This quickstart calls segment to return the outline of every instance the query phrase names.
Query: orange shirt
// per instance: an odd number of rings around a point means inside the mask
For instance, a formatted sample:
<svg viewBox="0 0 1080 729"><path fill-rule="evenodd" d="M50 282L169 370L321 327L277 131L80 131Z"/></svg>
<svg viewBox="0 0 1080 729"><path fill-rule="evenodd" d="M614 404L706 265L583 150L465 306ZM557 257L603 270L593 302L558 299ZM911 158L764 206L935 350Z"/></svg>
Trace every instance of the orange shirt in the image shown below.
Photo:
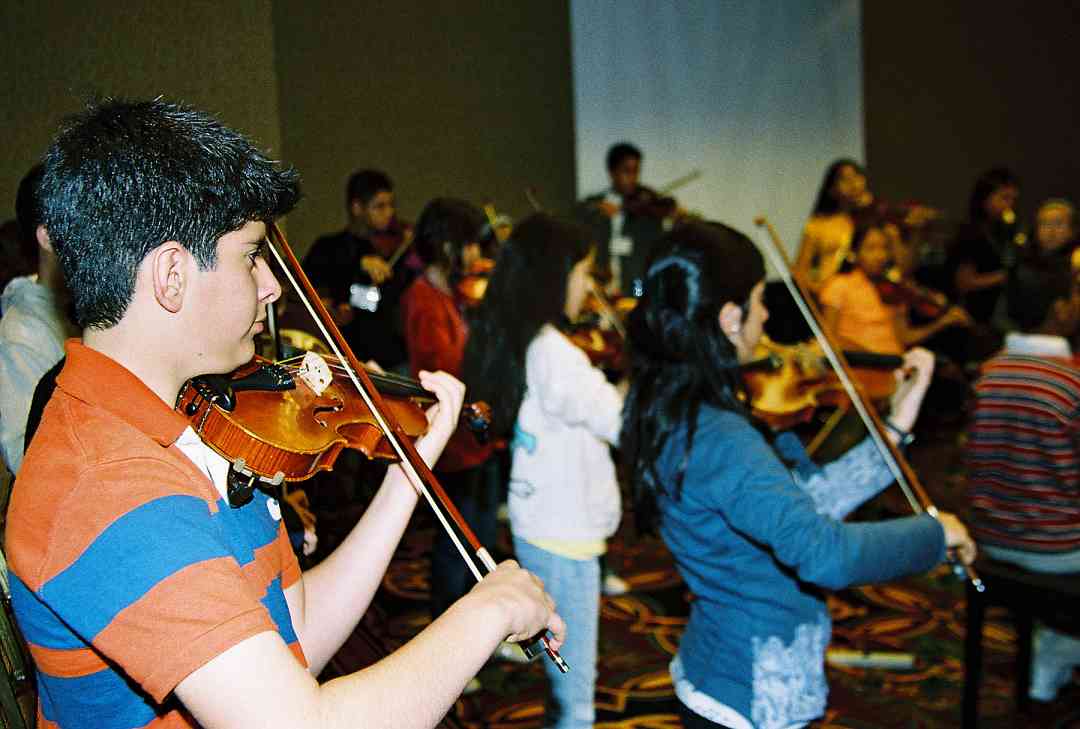
<svg viewBox="0 0 1080 729"><path fill-rule="evenodd" d="M883 303L875 286L861 269L856 268L847 273L837 274L827 280L820 294L821 303L826 307L836 309L839 313L834 334L845 348L884 354L903 354L904 349L896 331L895 310Z"/></svg>
<svg viewBox="0 0 1080 729"><path fill-rule="evenodd" d="M38 727L86 726L108 717L116 726L191 727L190 717L169 696L179 682L220 653L259 632L277 631L301 664L306 665L283 591L302 578L274 502L263 496L238 509L230 506L207 476L177 445L189 424L125 367L74 339L67 342L67 360L26 457L10 505L6 539L14 610L36 663L39 694Z"/></svg>

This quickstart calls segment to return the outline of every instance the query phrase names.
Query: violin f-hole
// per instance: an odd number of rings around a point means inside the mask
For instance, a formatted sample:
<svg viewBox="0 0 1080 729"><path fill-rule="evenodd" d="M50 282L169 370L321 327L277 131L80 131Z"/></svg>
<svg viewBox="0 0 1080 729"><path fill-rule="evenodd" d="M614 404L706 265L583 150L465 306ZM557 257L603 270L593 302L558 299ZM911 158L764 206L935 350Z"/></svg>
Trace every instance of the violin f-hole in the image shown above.
<svg viewBox="0 0 1080 729"><path fill-rule="evenodd" d="M322 427L326 428L330 427L328 423L319 416L325 414L333 414L341 412L344 408L344 404L342 400L338 398L320 397L319 400L324 400L329 401L328 404L314 404L312 410L314 418Z"/></svg>

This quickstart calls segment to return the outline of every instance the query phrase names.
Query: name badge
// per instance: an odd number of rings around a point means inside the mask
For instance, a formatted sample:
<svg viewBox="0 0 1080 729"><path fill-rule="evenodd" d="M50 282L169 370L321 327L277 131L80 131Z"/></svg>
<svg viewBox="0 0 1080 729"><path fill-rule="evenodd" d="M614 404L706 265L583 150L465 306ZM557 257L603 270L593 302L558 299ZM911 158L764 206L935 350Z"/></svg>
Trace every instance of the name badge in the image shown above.
<svg viewBox="0 0 1080 729"><path fill-rule="evenodd" d="M381 298L381 292L377 286L366 285L355 283L350 286L350 305L356 308L373 313L377 311Z"/></svg>

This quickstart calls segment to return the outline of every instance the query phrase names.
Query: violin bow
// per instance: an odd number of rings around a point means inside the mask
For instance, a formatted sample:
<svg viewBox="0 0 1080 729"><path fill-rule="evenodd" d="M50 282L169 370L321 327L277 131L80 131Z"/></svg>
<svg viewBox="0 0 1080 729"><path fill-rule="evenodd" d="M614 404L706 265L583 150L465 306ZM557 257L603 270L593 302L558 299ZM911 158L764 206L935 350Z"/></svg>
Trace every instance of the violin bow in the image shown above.
<svg viewBox="0 0 1080 729"><path fill-rule="evenodd" d="M341 364L397 456L401 466L412 486L426 500L477 581L484 577L477 564L477 560L488 573L495 571L497 564L468 525L398 422L389 415L381 395L373 385L364 367L360 364L316 292L276 223L268 222L267 227L268 247L311 315L333 353ZM539 637L522 642L521 647L530 658L544 651L564 674L570 669L558 652L551 648L546 635L542 633ZM459 532L473 551L470 555L459 537Z"/></svg>
<svg viewBox="0 0 1080 729"><path fill-rule="evenodd" d="M534 187L529 186L524 189L524 194L528 201L534 212L543 212L543 207L539 201Z"/></svg>
<svg viewBox="0 0 1080 729"><path fill-rule="evenodd" d="M606 296L596 282L590 278L589 283L589 289L597 300L602 317L605 318L624 342L627 336L624 325L619 320Z"/></svg>
<svg viewBox="0 0 1080 729"><path fill-rule="evenodd" d="M791 265L778 234L770 222L763 216L758 216L754 222L759 227L764 227L768 234L764 249L772 265L776 268L795 303L820 344L825 355L838 377L856 410L915 514L925 513L936 518L938 511L911 466L895 444L885 434L885 426L877 412L866 405L866 399L860 385L850 376L850 369L842 350L820 323L824 320L812 298L803 288L802 283L791 275ZM985 592L985 586L972 567L963 564L950 555L949 559L955 572L963 575L977 592Z"/></svg>
<svg viewBox="0 0 1080 729"><path fill-rule="evenodd" d="M659 196L665 196L703 176L703 172L699 169L693 169L688 173L673 180L656 192Z"/></svg>

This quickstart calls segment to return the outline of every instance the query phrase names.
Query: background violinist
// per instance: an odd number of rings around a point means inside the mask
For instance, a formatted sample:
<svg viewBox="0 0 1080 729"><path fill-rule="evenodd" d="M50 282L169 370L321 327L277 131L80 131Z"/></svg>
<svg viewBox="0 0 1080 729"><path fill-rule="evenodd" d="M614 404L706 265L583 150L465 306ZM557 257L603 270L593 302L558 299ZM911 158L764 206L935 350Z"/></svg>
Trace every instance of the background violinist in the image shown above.
<svg viewBox="0 0 1080 729"><path fill-rule="evenodd" d="M966 308L980 329L980 338L985 340L974 354L978 359L995 350L1000 343L1003 322L994 320L1008 274L1007 269L1015 259L1015 238L1018 228L1015 211L1020 192L1020 182L1014 173L1004 167L985 171L975 182L969 201L969 220L960 229L948 256L946 267L954 299Z"/></svg>
<svg viewBox="0 0 1080 729"><path fill-rule="evenodd" d="M275 500L263 494L235 509L224 497L228 463L203 443L173 406L182 383L199 373L226 373L251 359L266 309L282 291L262 255L268 222L289 211L299 197L296 171L278 169L244 138L203 113L160 100L146 102L104 101L70 122L46 153L42 198L43 217L68 281L84 340L69 340L66 363L25 459L8 517L6 544L15 612L37 662L40 716L51 725L71 728L105 716L123 726L354 727L358 717L374 725L434 726L503 638L525 639L548 626L560 644L564 626L534 577L506 562L416 638L372 667L319 686L315 678L353 629L370 602L419 498L398 466L391 468L363 518L330 556L303 574L289 548ZM421 381L438 396L427 433L415 446L428 463L435 462L456 425L465 388L450 375L421 373Z"/></svg>
<svg viewBox="0 0 1080 729"><path fill-rule="evenodd" d="M611 185L608 190L587 197L577 209L578 217L588 224L598 244L596 268L605 276L610 270L612 289L633 296L635 282L643 276L643 266L651 245L664 232L664 221L675 217L681 212L672 198L663 197L650 188L640 184L643 156L641 150L629 142L620 142L610 148L606 157L606 165Z"/></svg>
<svg viewBox="0 0 1080 729"><path fill-rule="evenodd" d="M304 268L314 286L330 300L331 310L347 308L347 315L339 319L342 330L354 352L362 360L376 360L383 369L403 369L407 355L398 324L400 296L419 270L419 258L405 256L392 269L387 260L403 242L411 238L411 231L402 227L396 220L393 183L384 172L368 169L356 172L349 179L346 188L346 209L348 220L345 230L322 236L314 243L304 260Z"/></svg>
<svg viewBox="0 0 1080 729"><path fill-rule="evenodd" d="M912 324L908 315L908 307L901 303L889 305L884 302L876 282L881 281L891 263L893 248L890 243L889 225L878 222L859 229L851 242L852 263L845 263L840 272L827 279L819 292L826 324L844 346L859 350L884 354L899 354L950 327L970 325L970 318L961 307L950 307L934 321L921 325Z"/></svg>
<svg viewBox="0 0 1080 729"><path fill-rule="evenodd" d="M452 198L436 198L425 206L417 222L415 247L425 265L422 273L413 280L401 299L402 326L407 347L410 373L415 377L422 371L445 371L459 378L469 330L453 285L480 255L479 237L484 221L483 213L469 202ZM496 516L500 499L501 472L490 443L480 444L471 432L460 428L451 439L435 467L437 475L466 522L470 524L480 542L491 550L494 546L497 526ZM438 529L432 545L431 576L431 616L436 618L469 589L474 581L447 534Z"/></svg>

